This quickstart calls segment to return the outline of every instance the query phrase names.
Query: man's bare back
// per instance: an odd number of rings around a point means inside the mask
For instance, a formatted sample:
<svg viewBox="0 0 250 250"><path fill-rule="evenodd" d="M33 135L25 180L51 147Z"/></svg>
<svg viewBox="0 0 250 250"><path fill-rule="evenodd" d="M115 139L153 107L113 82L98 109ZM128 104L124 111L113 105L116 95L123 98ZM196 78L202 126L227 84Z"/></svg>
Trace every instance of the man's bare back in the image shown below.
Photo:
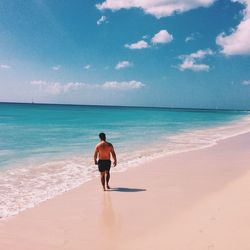
<svg viewBox="0 0 250 250"><path fill-rule="evenodd" d="M114 159L113 165L116 166L117 162L116 156L113 145L110 143L106 141L106 136L104 133L100 133L99 135L100 141L96 146L94 154L94 161L98 166L99 171L101 176L101 181L103 188L104 192L106 190L105 185L105 175L106 177L106 185L108 189L110 189L109 185L110 173L111 161L110 159L112 155L113 161Z"/></svg>
<svg viewBox="0 0 250 250"><path fill-rule="evenodd" d="M113 148L112 144L105 141L101 141L101 142L97 144L96 149L99 154L99 159L102 160L110 160L110 154L114 151Z"/></svg>

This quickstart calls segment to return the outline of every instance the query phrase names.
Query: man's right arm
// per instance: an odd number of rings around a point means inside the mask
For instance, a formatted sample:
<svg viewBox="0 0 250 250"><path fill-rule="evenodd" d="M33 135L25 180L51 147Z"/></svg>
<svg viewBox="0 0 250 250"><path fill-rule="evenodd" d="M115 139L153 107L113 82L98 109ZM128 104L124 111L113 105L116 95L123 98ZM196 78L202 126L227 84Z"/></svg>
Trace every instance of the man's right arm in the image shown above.
<svg viewBox="0 0 250 250"><path fill-rule="evenodd" d="M117 160L115 151L113 145L112 147L111 154L113 158L114 162L114 166L118 165L117 164Z"/></svg>

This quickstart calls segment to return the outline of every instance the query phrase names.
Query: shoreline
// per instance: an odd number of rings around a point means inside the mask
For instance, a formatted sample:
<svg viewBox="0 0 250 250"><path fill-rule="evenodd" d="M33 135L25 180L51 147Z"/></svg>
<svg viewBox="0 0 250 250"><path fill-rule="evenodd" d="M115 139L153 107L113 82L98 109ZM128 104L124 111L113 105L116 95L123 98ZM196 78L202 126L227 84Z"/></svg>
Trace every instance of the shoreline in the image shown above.
<svg viewBox="0 0 250 250"><path fill-rule="evenodd" d="M250 218L248 214L250 202L243 199L238 199L238 203L224 209L220 218L228 214L228 209L234 208L236 216L243 216L246 220L240 221L234 220L235 226L242 234L236 236L241 239L242 248L230 248L229 243L233 244L232 239L215 238L217 243L207 243L200 231L194 231L190 234L187 224L183 224L183 220L191 223L202 223L198 220L206 214L212 218L206 205L209 200L210 207L216 210L218 205L214 201L218 195L223 198L218 201L224 203L230 198L232 189L236 196L247 197L250 185L244 179L250 180L250 160L248 156L250 152L250 132L219 141L215 146L161 157L142 164L134 168L130 168L124 172L112 173L111 186L117 188L112 191L103 192L97 178L50 200L44 202L33 208L26 210L15 216L0 220L0 247L4 249L47 249L80 249L84 246L88 249L100 249L101 245L109 249L150 249L157 244L157 249L181 249L180 237L186 239L190 245L190 249L211 249L218 244L223 247L217 249L249 249L249 240L241 238L247 234L244 230L250 229L243 223L250 223ZM219 220L209 220L210 236L213 237L213 223ZM226 217L219 227L228 230L224 225L230 217ZM247 187L243 190L234 189L234 185ZM187 234L178 235L177 230L181 231L185 229ZM165 232L172 236L167 241ZM189 217L194 219L190 222ZM31 234L32 238L27 236Z"/></svg>
<svg viewBox="0 0 250 250"><path fill-rule="evenodd" d="M28 166L15 168L11 168L2 173L2 177L4 181L4 185L11 187L10 192L6 193L3 185L2 199L7 198L10 205L7 209L0 208L0 218L8 218L35 206L54 198L78 187L97 177L98 173L94 165L89 165L92 161L89 157L84 162L81 156L76 156L71 159L60 159L35 166ZM149 150L144 148L140 151L133 152L133 157L127 158L126 154L122 156L125 157L115 170L115 172L123 172L142 164L146 164L153 160L172 155L199 150L215 146L218 143L223 140L247 133L250 131L247 125L250 124L250 115L244 115L241 119L227 122L226 124L222 124L205 128L199 128L188 131L183 131L179 133L171 135L162 138L162 143L154 142L149 145ZM29 187L34 187L37 193L35 195ZM10 172L11 178L11 184L8 178L8 171ZM18 203L19 208L12 202L16 200ZM59 184L54 184L55 178ZM42 190L40 183L44 183ZM22 194L19 195L19 190L22 190ZM40 179L40 175L45 176ZM46 174L46 184L44 180ZM33 199L34 194L37 199Z"/></svg>

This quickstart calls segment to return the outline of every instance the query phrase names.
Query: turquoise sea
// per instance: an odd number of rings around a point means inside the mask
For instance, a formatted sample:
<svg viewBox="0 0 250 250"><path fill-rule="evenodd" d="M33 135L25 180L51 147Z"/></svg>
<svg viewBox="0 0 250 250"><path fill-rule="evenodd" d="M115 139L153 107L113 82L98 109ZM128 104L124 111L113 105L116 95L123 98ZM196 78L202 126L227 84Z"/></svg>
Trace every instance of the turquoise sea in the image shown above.
<svg viewBox="0 0 250 250"><path fill-rule="evenodd" d="M93 178L98 175L96 167L93 163L92 156L95 145L98 141L98 132L105 132L108 140L114 145L118 158L118 167L112 171L123 171L141 162L163 155L201 148L215 144L218 140L246 132L250 130L250 124L249 111L227 111L155 108L131 107L96 106L61 105L35 104L16 104L0 103L0 110L0 213L0 217L10 216L75 187Z"/></svg>

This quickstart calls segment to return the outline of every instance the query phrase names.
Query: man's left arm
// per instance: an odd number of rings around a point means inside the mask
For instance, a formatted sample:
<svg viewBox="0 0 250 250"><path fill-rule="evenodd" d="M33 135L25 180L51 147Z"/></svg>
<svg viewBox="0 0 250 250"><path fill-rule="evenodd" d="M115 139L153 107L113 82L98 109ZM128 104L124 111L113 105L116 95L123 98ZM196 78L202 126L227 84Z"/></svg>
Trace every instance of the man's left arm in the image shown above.
<svg viewBox="0 0 250 250"><path fill-rule="evenodd" d="M94 163L97 164L98 151L98 147L96 146L94 154Z"/></svg>

